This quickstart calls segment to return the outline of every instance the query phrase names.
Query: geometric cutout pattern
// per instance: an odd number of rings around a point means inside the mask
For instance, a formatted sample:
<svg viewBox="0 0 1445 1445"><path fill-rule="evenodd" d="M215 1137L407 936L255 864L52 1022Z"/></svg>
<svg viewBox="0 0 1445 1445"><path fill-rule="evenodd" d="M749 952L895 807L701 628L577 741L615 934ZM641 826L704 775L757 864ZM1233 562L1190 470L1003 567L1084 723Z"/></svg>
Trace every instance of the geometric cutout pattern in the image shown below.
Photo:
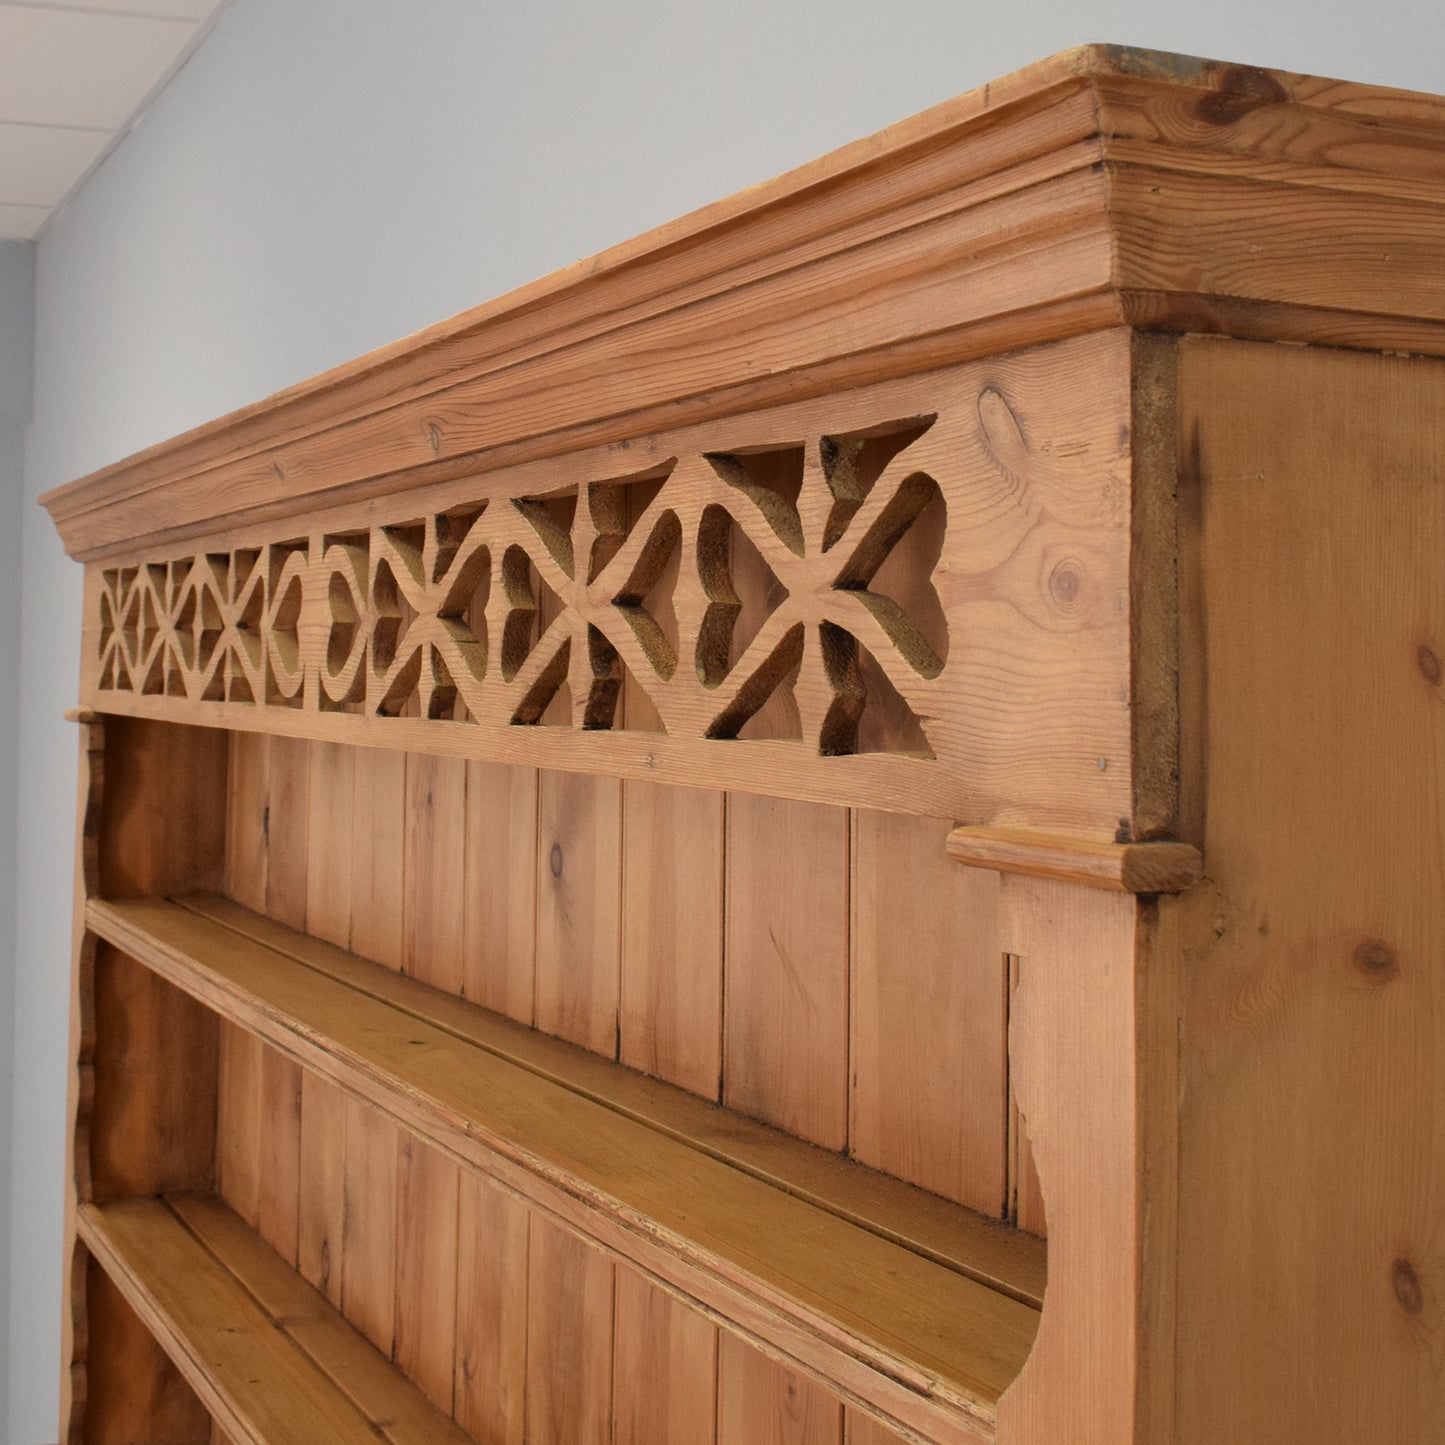
<svg viewBox="0 0 1445 1445"><path fill-rule="evenodd" d="M912 418L741 450L704 450L643 472L385 521L342 533L258 540L237 548L102 570L97 622L99 689L239 707L280 707L469 724L789 741L826 756L888 750L929 757L928 723L933 687L948 664L947 626L935 583L947 520L939 482L909 463L910 448L933 426L934 417Z"/></svg>

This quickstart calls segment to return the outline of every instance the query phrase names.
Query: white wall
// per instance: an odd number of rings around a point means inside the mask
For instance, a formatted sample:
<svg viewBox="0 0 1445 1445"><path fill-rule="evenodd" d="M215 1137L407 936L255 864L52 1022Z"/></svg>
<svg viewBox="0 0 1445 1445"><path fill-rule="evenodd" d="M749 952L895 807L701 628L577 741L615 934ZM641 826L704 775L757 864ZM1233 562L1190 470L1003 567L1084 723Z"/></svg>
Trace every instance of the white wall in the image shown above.
<svg viewBox="0 0 1445 1445"><path fill-rule="evenodd" d="M644 0L607 4L455 0L238 0L187 67L38 244L35 418L28 437L26 495L38 492L1053 51L1101 38L1428 89L1442 86L1438 0L1236 0L1171 9L1153 0L1023 0L1004 6L933 0L732 0L727 6ZM29 506L25 517L19 883L15 1012L14 1204L11 1239L10 1445L39 1445L55 1436L74 740L59 714L75 700L79 573L63 559L45 516Z"/></svg>
<svg viewBox="0 0 1445 1445"><path fill-rule="evenodd" d="M12 1034L15 922L15 832L9 821L15 815L18 764L18 691L11 683L18 671L20 635L20 583L24 429L30 415L32 366L34 246L27 242L0 242L0 681L0 844L0 1146L7 1145L10 1135L12 1084ZM0 1246L8 1238L10 1212L9 1150L0 1147ZM9 1273L0 1267L0 1361L8 1355ZM8 1391L6 1372L0 1369L0 1423L5 1419Z"/></svg>

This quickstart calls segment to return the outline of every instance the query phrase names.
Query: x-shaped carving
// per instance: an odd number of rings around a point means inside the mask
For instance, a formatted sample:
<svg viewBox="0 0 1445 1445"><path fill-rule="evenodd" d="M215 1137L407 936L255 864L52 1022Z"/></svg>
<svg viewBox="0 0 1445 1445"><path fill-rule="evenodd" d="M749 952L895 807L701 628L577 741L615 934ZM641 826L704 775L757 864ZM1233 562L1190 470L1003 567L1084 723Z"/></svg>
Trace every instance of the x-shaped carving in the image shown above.
<svg viewBox="0 0 1445 1445"><path fill-rule="evenodd" d="M487 670L487 628L470 604L490 573L491 552L479 517L433 516L414 526L383 528L373 534L374 553L371 559L369 629L371 642L372 674L369 698L372 710L396 716L415 694L422 717L452 718L459 697L473 712L483 706L480 684Z"/></svg>

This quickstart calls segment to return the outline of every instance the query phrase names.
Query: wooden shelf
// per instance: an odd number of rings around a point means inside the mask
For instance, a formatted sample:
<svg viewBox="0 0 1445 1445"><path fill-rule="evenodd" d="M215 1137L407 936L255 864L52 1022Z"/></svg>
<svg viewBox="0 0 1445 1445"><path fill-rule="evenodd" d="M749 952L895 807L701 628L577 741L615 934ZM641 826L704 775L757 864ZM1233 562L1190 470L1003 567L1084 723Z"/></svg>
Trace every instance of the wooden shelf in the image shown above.
<svg viewBox="0 0 1445 1445"><path fill-rule="evenodd" d="M555 1217L884 1416L947 1440L977 1440L991 1433L996 1402L1028 1356L1037 1329L1045 1266L1042 1242L561 1042L553 1040L221 900L90 902L91 929L186 992L469 1166L481 1169Z"/></svg>
<svg viewBox="0 0 1445 1445"><path fill-rule="evenodd" d="M397 1445L469 1445L469 1438L223 1204L209 1197L137 1199L80 1207L78 1235L154 1335L222 1429L232 1440L260 1445L377 1445L378 1439Z"/></svg>

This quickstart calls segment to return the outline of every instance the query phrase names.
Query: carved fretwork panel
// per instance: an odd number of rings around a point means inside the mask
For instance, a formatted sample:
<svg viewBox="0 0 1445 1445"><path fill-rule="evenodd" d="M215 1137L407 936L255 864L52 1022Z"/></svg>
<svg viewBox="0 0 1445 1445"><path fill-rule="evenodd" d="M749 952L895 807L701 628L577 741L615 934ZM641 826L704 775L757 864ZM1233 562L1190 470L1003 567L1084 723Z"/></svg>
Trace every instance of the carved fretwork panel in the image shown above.
<svg viewBox="0 0 1445 1445"><path fill-rule="evenodd" d="M598 451L425 488L132 562L91 567L93 700L102 708L543 763L857 800L872 771L878 805L1110 828L1130 823L1127 657L1128 461L1118 419L1127 348L1106 336Z"/></svg>

